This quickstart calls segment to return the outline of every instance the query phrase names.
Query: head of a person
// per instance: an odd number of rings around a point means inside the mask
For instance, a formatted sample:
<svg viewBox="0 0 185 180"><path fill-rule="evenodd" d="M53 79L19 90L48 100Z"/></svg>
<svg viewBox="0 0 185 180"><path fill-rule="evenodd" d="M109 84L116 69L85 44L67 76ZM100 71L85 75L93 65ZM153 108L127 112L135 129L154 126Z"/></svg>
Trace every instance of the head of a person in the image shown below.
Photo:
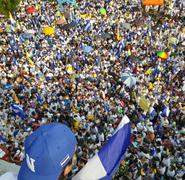
<svg viewBox="0 0 185 180"><path fill-rule="evenodd" d="M75 136L72 132L66 125L59 123L49 123L42 126L32 133L25 141L25 157L22 163L18 176L18 180L58 180L65 179L68 174L71 170L74 158L77 142Z"/></svg>

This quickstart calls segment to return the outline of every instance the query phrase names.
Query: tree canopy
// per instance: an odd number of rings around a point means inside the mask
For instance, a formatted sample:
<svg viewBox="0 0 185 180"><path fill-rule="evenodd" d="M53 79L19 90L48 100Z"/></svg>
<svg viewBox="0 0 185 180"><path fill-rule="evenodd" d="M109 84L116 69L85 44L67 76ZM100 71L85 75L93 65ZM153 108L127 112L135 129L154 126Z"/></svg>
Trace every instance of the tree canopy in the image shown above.
<svg viewBox="0 0 185 180"><path fill-rule="evenodd" d="M9 16L9 12L12 13L15 11L16 11L17 7L21 0L0 0L0 14L4 14L7 18Z"/></svg>

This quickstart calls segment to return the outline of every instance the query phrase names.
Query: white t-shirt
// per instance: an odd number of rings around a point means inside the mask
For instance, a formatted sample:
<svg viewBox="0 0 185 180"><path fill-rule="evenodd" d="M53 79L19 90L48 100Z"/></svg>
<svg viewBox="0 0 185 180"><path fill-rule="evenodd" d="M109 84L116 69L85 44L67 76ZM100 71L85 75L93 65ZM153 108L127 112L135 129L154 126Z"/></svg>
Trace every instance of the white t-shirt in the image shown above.
<svg viewBox="0 0 185 180"><path fill-rule="evenodd" d="M0 175L0 180L17 180L17 174L12 172L8 172L6 173L1 176Z"/></svg>

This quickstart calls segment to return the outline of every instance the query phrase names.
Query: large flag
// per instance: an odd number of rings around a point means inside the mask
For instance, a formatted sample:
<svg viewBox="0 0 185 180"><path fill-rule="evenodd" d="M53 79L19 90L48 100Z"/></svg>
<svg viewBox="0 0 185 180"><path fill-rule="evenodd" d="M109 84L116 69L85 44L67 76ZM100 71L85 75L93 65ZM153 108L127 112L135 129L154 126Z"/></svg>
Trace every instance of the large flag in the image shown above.
<svg viewBox="0 0 185 180"><path fill-rule="evenodd" d="M21 106L20 106L16 104L12 104L11 107L13 115L15 115L16 117L16 115L20 117L21 119L25 119L26 118L26 114Z"/></svg>
<svg viewBox="0 0 185 180"><path fill-rule="evenodd" d="M118 168L130 143L131 130L129 118L125 115L122 119L116 130L110 138L95 156L91 159L88 162L72 180L111 180L114 174Z"/></svg>

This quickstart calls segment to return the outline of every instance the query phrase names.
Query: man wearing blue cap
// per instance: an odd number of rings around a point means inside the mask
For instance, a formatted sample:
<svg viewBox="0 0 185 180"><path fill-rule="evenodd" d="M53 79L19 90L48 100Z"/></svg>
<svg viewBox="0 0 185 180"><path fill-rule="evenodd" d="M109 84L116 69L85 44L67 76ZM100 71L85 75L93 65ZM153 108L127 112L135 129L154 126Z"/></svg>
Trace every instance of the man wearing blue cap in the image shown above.
<svg viewBox="0 0 185 180"><path fill-rule="evenodd" d="M55 180L60 179L58 180L64 179L71 170L72 164L77 142L75 136L69 128L63 124L59 123L51 123L44 125L39 128L35 131L26 139L25 144L25 157L22 163L18 176L12 173L7 173L0 177L0 180Z"/></svg>

